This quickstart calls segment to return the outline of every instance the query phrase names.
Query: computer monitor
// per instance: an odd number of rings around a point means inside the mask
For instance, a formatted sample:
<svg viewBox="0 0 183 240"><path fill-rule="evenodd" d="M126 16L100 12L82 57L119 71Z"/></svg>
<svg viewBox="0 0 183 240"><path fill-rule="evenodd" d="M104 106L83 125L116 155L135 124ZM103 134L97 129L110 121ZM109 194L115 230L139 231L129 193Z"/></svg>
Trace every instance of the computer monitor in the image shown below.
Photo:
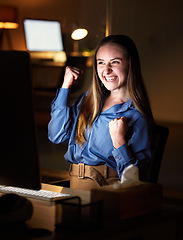
<svg viewBox="0 0 183 240"><path fill-rule="evenodd" d="M1 132L0 155L0 185L13 186L34 189L41 189L39 158L38 156L36 131L34 115L34 110L30 64L29 52L19 51L0 51L0 94L0 107L1 115L0 120Z"/></svg>
<svg viewBox="0 0 183 240"><path fill-rule="evenodd" d="M25 37L26 46L28 51L29 51L32 58L43 59L52 59L50 60L59 59L60 56L60 61L65 61L66 56L65 55L63 43L61 27L61 23L59 21L53 20L48 20L28 19L24 19L23 21Z"/></svg>

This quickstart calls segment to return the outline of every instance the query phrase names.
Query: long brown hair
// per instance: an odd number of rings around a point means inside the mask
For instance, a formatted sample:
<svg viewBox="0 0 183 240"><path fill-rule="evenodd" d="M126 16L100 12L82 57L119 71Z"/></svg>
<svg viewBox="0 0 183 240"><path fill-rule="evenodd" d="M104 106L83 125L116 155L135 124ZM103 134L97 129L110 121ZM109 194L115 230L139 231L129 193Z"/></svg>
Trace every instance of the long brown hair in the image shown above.
<svg viewBox="0 0 183 240"><path fill-rule="evenodd" d="M87 126L91 127L94 120L102 107L103 101L110 93L104 86L98 76L97 69L97 65L96 56L99 48L109 43L115 44L121 47L123 51L127 56L129 63L129 67L128 78L127 82L129 93L135 107L152 123L154 123L154 121L149 101L143 80L141 70L140 62L138 52L136 47L133 41L128 37L124 35L111 35L106 37L100 42L95 51L93 62L93 80L92 85L87 95L83 100L81 106L78 122L76 139L78 144L82 145L85 141L85 134Z"/></svg>

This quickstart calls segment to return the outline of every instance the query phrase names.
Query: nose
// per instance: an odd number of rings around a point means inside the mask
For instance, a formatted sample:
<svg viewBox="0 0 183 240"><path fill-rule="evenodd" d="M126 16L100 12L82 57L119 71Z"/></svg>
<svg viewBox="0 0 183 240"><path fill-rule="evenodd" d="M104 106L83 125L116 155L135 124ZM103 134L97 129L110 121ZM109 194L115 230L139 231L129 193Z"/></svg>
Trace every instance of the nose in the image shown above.
<svg viewBox="0 0 183 240"><path fill-rule="evenodd" d="M107 74L111 73L112 69L110 64L106 64L105 67L104 72L105 70L106 75Z"/></svg>

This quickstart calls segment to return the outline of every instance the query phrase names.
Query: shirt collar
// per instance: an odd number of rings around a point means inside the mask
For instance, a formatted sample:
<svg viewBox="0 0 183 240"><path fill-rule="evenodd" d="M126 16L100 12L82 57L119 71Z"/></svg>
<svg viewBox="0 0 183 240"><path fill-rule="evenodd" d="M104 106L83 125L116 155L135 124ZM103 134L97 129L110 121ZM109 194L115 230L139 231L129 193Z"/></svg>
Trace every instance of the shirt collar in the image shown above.
<svg viewBox="0 0 183 240"><path fill-rule="evenodd" d="M119 104L117 104L113 106L107 110L102 113L102 114L113 113L125 112L127 109L131 108L131 109L135 108L133 103L132 100L133 99L129 99L127 102Z"/></svg>
<svg viewBox="0 0 183 240"><path fill-rule="evenodd" d="M132 100L133 99L129 99L127 102L119 104L117 104L113 106L116 113L121 112L123 112L130 108L134 108L134 106Z"/></svg>

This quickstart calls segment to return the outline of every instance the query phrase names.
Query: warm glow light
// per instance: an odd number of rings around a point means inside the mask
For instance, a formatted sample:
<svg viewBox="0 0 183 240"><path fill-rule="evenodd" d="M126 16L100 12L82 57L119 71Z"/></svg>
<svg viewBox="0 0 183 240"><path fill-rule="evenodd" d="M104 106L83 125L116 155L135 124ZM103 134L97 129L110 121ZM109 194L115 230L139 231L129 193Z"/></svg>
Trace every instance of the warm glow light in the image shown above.
<svg viewBox="0 0 183 240"><path fill-rule="evenodd" d="M13 29L18 28L18 23L8 22L0 22L0 28L9 29Z"/></svg>
<svg viewBox="0 0 183 240"><path fill-rule="evenodd" d="M18 23L17 8L12 6L8 6L0 5L0 28L9 29L14 29L18 27Z"/></svg>
<svg viewBox="0 0 183 240"><path fill-rule="evenodd" d="M89 32L85 29L83 28L79 28L74 31L73 32L71 35L71 38L74 40L80 40L86 37L88 33Z"/></svg>

